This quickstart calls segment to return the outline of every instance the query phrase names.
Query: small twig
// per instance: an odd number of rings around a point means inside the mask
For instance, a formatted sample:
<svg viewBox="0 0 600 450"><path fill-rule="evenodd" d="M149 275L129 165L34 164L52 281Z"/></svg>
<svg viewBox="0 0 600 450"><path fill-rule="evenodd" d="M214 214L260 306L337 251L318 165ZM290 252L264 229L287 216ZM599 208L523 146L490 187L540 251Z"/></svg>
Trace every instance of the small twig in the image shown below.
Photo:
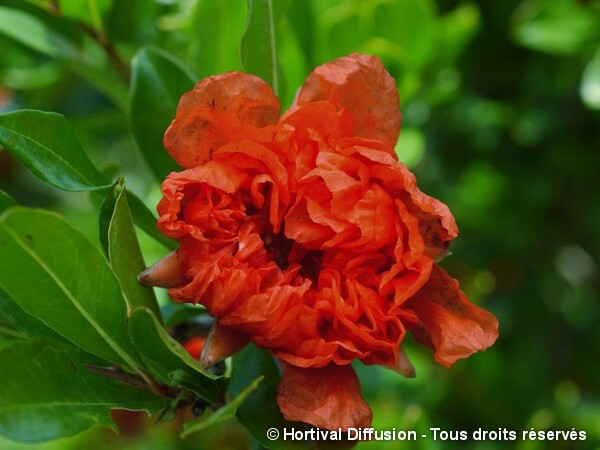
<svg viewBox="0 0 600 450"><path fill-rule="evenodd" d="M128 64L121 57L117 52L112 41L106 38L106 36L88 25L80 22L80 25L85 33L87 34L99 44L100 44L106 53L109 59L125 83L128 85L130 80L130 69Z"/></svg>
<svg viewBox="0 0 600 450"><path fill-rule="evenodd" d="M51 0L49 6L52 12L55 14L60 16L61 14L61 10L59 2L59 0Z"/></svg>
<svg viewBox="0 0 600 450"><path fill-rule="evenodd" d="M130 79L130 69L128 63L122 59L116 50L114 44L106 35L103 29L101 20L98 13L97 9L91 8L92 19L99 29L97 30L85 23L77 20L77 22L84 32L100 45L108 56L109 60L126 85L129 85ZM58 16L62 14L59 0L50 0L50 12Z"/></svg>
<svg viewBox="0 0 600 450"><path fill-rule="evenodd" d="M21 339L25 339L27 336L20 332L16 330L13 330L7 327L3 326L0 325L0 334L3 334L12 337Z"/></svg>
<svg viewBox="0 0 600 450"><path fill-rule="evenodd" d="M107 377L121 382L135 388L150 391L162 397L171 398L167 391L161 386L151 381L142 379L141 377L124 372L121 368L116 366L107 368L108 367L101 367L89 364L85 364L84 366L91 371L99 375Z"/></svg>
<svg viewBox="0 0 600 450"><path fill-rule="evenodd" d="M106 37L102 20L100 13L98 9L98 6L95 0L87 0L87 3L91 18L92 24L95 30L97 30L101 37L102 41L106 41Z"/></svg>

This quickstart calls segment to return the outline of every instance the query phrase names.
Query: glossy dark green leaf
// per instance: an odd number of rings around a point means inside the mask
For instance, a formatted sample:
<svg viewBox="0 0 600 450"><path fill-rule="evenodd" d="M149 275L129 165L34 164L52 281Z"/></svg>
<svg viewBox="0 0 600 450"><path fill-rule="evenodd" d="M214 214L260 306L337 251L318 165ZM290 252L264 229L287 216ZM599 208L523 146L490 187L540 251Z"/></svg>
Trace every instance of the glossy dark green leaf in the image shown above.
<svg viewBox="0 0 600 450"><path fill-rule="evenodd" d="M197 79L186 66L169 54L157 48L147 47L140 50L134 57L132 63L132 75L129 105L129 118L134 137L141 151L153 172L159 181L163 180L167 174L180 169L164 148L162 144L162 139L165 132L170 123L174 118L179 99L184 93L192 89Z"/></svg>
<svg viewBox="0 0 600 450"><path fill-rule="evenodd" d="M68 342L64 338L37 318L27 313L20 307L18 303L13 300L7 292L0 288L0 315L6 318L11 325L20 332L27 336L34 337L38 337L42 336L51 338L58 341L63 341Z"/></svg>
<svg viewBox="0 0 600 450"><path fill-rule="evenodd" d="M0 191L0 213L1 213L12 206L14 206L17 204L15 199L7 193L1 190Z"/></svg>
<svg viewBox="0 0 600 450"><path fill-rule="evenodd" d="M0 344L0 358L3 362L3 368L0 372L0 434L14 440L33 443L76 434L96 424L116 429L109 416L109 408L113 407L154 412L165 406L165 400L145 391L135 389L110 379L97 375L86 370L75 354L62 349L57 343L43 339L33 339L25 341L13 341Z"/></svg>
<svg viewBox="0 0 600 450"><path fill-rule="evenodd" d="M263 379L265 377L261 376L253 381L245 388L231 401L214 412L206 415L196 421L187 423L184 424L181 435L182 439L191 434L208 428L214 425L234 417L238 408L239 408L248 396L256 389Z"/></svg>
<svg viewBox="0 0 600 450"><path fill-rule="evenodd" d="M291 0L248 0L248 17L244 34L241 42L240 53L242 65L245 71L258 76L270 84L276 94L280 94L280 77L277 56L277 28L281 18L289 6Z"/></svg>
<svg viewBox="0 0 600 450"><path fill-rule="evenodd" d="M180 375L175 383L170 377L172 372L180 371L193 379L194 392L213 404L218 404L222 398L222 392L223 380L219 380L216 376L204 370L197 361L192 358L189 354L178 342L171 338L152 313L144 308L137 308L131 316L129 326L130 334L134 344L139 352L146 367L158 380L166 384L172 385L180 382L183 386L186 380Z"/></svg>
<svg viewBox="0 0 600 450"><path fill-rule="evenodd" d="M139 244L128 204L125 185L121 182L117 187L118 191L107 230L108 250L110 264L118 279L126 299L131 308L142 307L148 308L160 319L160 310L153 289L140 283L136 276L144 270L146 266Z"/></svg>
<svg viewBox="0 0 600 450"><path fill-rule="evenodd" d="M0 285L22 309L85 350L106 360L123 366L144 376L136 359L137 355L129 338L126 323L126 305L118 281L99 249L58 215L45 211L17 207L10 210L0 218Z"/></svg>
<svg viewBox="0 0 600 450"><path fill-rule="evenodd" d="M48 183L58 188L70 191L82 191L99 189L107 187L99 173L92 163L77 140L67 120L61 114L31 110L23 110L10 113L0 114L0 144L19 159L37 176Z"/></svg>
<svg viewBox="0 0 600 450"><path fill-rule="evenodd" d="M270 449L284 449L307 448L296 442L279 440L273 442L267 438L267 429L276 428L282 433L284 428L290 429L294 426L283 418L276 400L277 390L280 379L280 370L271 354L250 344L236 354L233 358L233 368L229 392L234 396L239 395L250 382L263 374L265 378L256 389L252 392L238 409L236 415L238 419L248 430L251 435L263 446Z"/></svg>

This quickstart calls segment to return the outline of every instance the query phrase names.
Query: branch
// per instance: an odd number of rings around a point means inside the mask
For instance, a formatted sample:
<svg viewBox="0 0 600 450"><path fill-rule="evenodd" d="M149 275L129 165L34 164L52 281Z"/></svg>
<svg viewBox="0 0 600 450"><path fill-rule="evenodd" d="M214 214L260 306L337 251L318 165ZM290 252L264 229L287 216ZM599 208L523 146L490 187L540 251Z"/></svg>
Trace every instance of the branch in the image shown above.
<svg viewBox="0 0 600 450"><path fill-rule="evenodd" d="M165 387L164 387L155 383L148 383L140 377L124 372L119 366L107 367L102 367L89 364L83 365L89 370L99 375L107 377L121 382L135 388L152 392L162 397L173 398Z"/></svg>
<svg viewBox="0 0 600 450"><path fill-rule="evenodd" d="M100 33L85 23L79 22L80 25L85 33L89 35L93 39L103 48L112 64L126 84L129 85L130 77L130 68L128 63L123 60L116 50L112 41L107 39L105 35Z"/></svg>

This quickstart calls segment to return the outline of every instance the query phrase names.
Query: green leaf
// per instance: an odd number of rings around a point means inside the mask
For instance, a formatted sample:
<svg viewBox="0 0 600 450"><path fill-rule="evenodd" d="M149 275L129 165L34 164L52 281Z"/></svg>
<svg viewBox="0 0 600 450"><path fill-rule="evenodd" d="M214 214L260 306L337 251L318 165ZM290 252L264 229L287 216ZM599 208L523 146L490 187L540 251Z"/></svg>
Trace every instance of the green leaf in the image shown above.
<svg viewBox="0 0 600 450"><path fill-rule="evenodd" d="M10 321L0 313L0 342L8 340L21 339L25 339L27 336L14 327Z"/></svg>
<svg viewBox="0 0 600 450"><path fill-rule="evenodd" d="M98 225L99 235L99 242L106 258L109 259L109 229L113 214L115 209L116 201L120 191L119 183L123 180L119 179L107 192L99 208L99 221ZM91 193L94 198L100 197L100 193Z"/></svg>
<svg viewBox="0 0 600 450"><path fill-rule="evenodd" d="M177 241L170 238L161 233L157 227L157 217L148 208L145 204L134 192L128 190L127 195L127 201L134 224L146 234L170 250L176 249L178 245ZM99 221L100 241L107 257L108 257L108 229L116 200L115 184L113 188L108 191L103 199L97 192L93 192L91 197L94 202L100 201L101 202L98 206L100 209Z"/></svg>
<svg viewBox="0 0 600 450"><path fill-rule="evenodd" d="M111 8L112 0L61 0L60 3L61 15L82 21L90 25L95 29L99 31L103 30L102 17L106 15Z"/></svg>
<svg viewBox="0 0 600 450"><path fill-rule="evenodd" d="M276 95L280 95L280 77L277 59L276 36L277 27L281 18L290 4L290 0L248 0L248 17L244 34L241 42L240 53L242 65L245 71L258 76L267 82L273 89Z"/></svg>
<svg viewBox="0 0 600 450"><path fill-rule="evenodd" d="M161 307L161 313L166 327L176 327L183 323L198 323L205 327L207 333L214 320L209 316L207 311L203 306L184 303L169 302Z"/></svg>
<svg viewBox="0 0 600 450"><path fill-rule="evenodd" d="M1 190L0 191L0 213L11 207L16 205L17 203L15 199L7 193Z"/></svg>
<svg viewBox="0 0 600 450"><path fill-rule="evenodd" d="M407 127L403 129L399 139L395 147L395 151L399 160L405 164L408 168L412 168L418 164L424 155L426 143L425 141L425 137L419 129L414 127Z"/></svg>
<svg viewBox="0 0 600 450"><path fill-rule="evenodd" d="M24 163L33 173L46 182L58 188L70 191L81 191L101 189L106 187L99 172L88 158L75 136L67 120L60 114L31 110L22 110L10 113L0 114L0 144Z"/></svg>
<svg viewBox="0 0 600 450"><path fill-rule="evenodd" d="M224 380L220 380L214 375L204 370L177 341L171 338L152 313L144 308L137 308L130 317L129 330L134 344L139 352L146 367L160 381L169 385L185 383L184 377L176 376L176 381L169 377L171 373L181 371L193 379L193 391L212 404L216 404L221 401L223 394L222 389Z"/></svg>
<svg viewBox="0 0 600 450"><path fill-rule="evenodd" d="M314 62L321 63L345 55L361 47L370 36L365 26L366 21L361 16L368 12L368 22L372 22L373 14L373 6L377 2L364 2L364 7L356 8L349 3L335 5L329 2L312 2L313 14L317 21L317 25L314 30L315 34L315 41L319 44L314 46L313 50L316 54ZM344 39L339 39L339 36L344 36Z"/></svg>
<svg viewBox="0 0 600 450"><path fill-rule="evenodd" d="M470 3L465 3L460 5L453 10L437 18L435 30L436 34L436 56L431 62L438 67L442 67L453 64L476 35L481 27L481 14L477 5Z"/></svg>
<svg viewBox="0 0 600 450"><path fill-rule="evenodd" d="M239 44L244 31L244 22L247 12L247 7L245 2L241 0L200 0L196 4L190 28L190 39L189 60L195 63L192 68L202 77L218 74L233 70L241 70L239 55ZM214 38L219 35L219 39Z"/></svg>
<svg viewBox="0 0 600 450"><path fill-rule="evenodd" d="M192 89L196 81L194 74L179 61L169 54L157 48L147 47L141 49L134 57L132 63L132 76L129 103L129 118L134 137L142 153L156 177L160 182L172 171L180 170L180 168L163 148L162 139L167 128L175 116L176 109L180 98L184 93Z"/></svg>
<svg viewBox="0 0 600 450"><path fill-rule="evenodd" d="M92 86L107 97L119 110L124 111L127 109L127 102L128 90L124 82L113 68L108 65L108 61L102 61L105 56L98 52L92 52L93 44L90 44L86 50L85 60L79 59L67 59L63 62L72 71L88 82Z"/></svg>
<svg viewBox="0 0 600 450"><path fill-rule="evenodd" d="M381 2L376 5L374 16L375 25L374 34L397 46L395 57L407 71L420 71L427 62L434 47L434 28L435 6L431 0L395 0L388 2Z"/></svg>
<svg viewBox="0 0 600 450"><path fill-rule="evenodd" d="M228 420L234 417L237 410L242 404L251 392L255 390L264 378L264 376L260 376L253 381L245 388L229 403L223 406L213 413L204 416L197 421L188 423L184 423L181 437L184 438L195 432L203 430L223 421Z"/></svg>
<svg viewBox="0 0 600 450"><path fill-rule="evenodd" d="M152 413L165 406L165 400L145 391L137 390L112 380L87 371L72 352L68 353L57 344L44 339L34 339L25 341L13 341L0 345L0 358L3 362L3 368L0 372L0 433L10 439L32 443L77 434L94 425L99 424L117 430L109 415L109 408L113 407L135 410L144 410Z"/></svg>
<svg viewBox="0 0 600 450"><path fill-rule="evenodd" d="M593 57L587 65L583 73L580 88L580 95L584 103L589 109L596 110L600 110L600 46Z"/></svg>
<svg viewBox="0 0 600 450"><path fill-rule="evenodd" d="M264 375L264 381L252 392L238 409L236 414L239 420L248 430L251 435L263 446L270 449L284 449L307 448L299 443L281 440L273 441L268 439L266 433L269 428L277 428L281 434L284 428L290 429L294 426L283 418L276 400L277 391L280 378L280 371L271 354L250 344L233 357L233 368L229 392L235 396L240 395L248 384L259 376Z"/></svg>
<svg viewBox="0 0 600 450"><path fill-rule="evenodd" d="M30 66L15 66L14 59L9 56L6 60L8 67L3 68L0 83L5 87L14 90L33 91L45 89L59 82L64 73L62 67L55 61L48 61L44 63L34 63ZM15 46L20 44L14 43Z"/></svg>
<svg viewBox="0 0 600 450"><path fill-rule="evenodd" d="M165 246L168 250L173 250L178 247L178 242L162 234L157 227L157 217L152 213L141 199L131 191L128 191L128 203L133 220L136 226L137 226L148 235Z"/></svg>
<svg viewBox="0 0 600 450"><path fill-rule="evenodd" d="M33 5L8 0L8 6L0 5L0 34L5 35L27 47L43 54L53 57L64 64L109 98L115 105L124 111L127 92L125 84L111 64L110 60L101 45L85 34L82 28L74 21L61 16L57 16Z"/></svg>
<svg viewBox="0 0 600 450"><path fill-rule="evenodd" d="M113 40L122 41L135 44L137 47L148 44L157 40L159 36L159 31L157 27L157 18L164 5L157 1L139 0L128 0L126 1L118 0L113 2L107 22L107 28L109 33Z"/></svg>
<svg viewBox="0 0 600 450"><path fill-rule="evenodd" d="M27 336L33 337L40 336L49 337L55 340L67 342L63 337L50 328L41 321L33 316L27 313L20 307L18 303L13 300L7 292L0 288L0 315L4 316L10 323L13 327L22 332Z"/></svg>
<svg viewBox="0 0 600 450"><path fill-rule="evenodd" d="M296 37L301 48L305 56L306 61L309 67L313 67L317 65L314 52L316 47L315 43L316 27L317 20L313 3L309 1L295 0L291 4L287 13L288 20L291 30ZM285 40L290 40L288 35ZM303 21L298 19L303 17Z"/></svg>
<svg viewBox="0 0 600 450"><path fill-rule="evenodd" d="M118 281L99 249L58 215L45 211L16 207L6 212L0 219L0 284L22 309L85 350L106 360L137 372L143 377L145 376L136 360L136 354L128 335L126 323L126 306Z"/></svg>
<svg viewBox="0 0 600 450"><path fill-rule="evenodd" d="M3 34L39 52L52 56L59 56L61 47L68 45L63 36L54 32L39 18L33 15L17 9L0 6L0 34Z"/></svg>
<svg viewBox="0 0 600 450"><path fill-rule="evenodd" d="M108 227L105 231L107 235L109 261L118 279L126 299L131 308L146 307L154 313L160 319L160 310L153 289L140 283L137 279L137 275L143 271L146 267L137 237L127 200L125 185L122 180L117 186L117 193L113 190L110 195L116 194ZM107 196L108 203L112 202Z"/></svg>
<svg viewBox="0 0 600 450"><path fill-rule="evenodd" d="M533 50L559 56L575 54L587 44L596 40L598 20L595 14L591 9L570 0L556 0L551 2L544 0L527 0L522 2L514 13L512 35L518 44Z"/></svg>

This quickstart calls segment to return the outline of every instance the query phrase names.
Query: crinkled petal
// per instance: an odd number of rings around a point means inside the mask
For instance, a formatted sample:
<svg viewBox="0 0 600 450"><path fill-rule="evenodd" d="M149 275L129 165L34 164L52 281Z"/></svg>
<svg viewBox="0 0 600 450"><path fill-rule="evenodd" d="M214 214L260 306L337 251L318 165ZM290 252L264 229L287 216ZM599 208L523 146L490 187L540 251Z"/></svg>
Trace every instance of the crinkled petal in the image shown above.
<svg viewBox="0 0 600 450"><path fill-rule="evenodd" d="M352 118L350 113L329 101L316 101L311 103L307 103L300 106L296 105L287 110L280 120L280 123L290 125L297 130L312 130L312 137L322 143L330 142L332 143L353 135Z"/></svg>
<svg viewBox="0 0 600 450"><path fill-rule="evenodd" d="M385 69L380 59L374 56L362 55L355 53L317 67L309 76L303 85L297 97L295 105L300 106L314 102L327 100L333 103L337 109L344 109L351 114L353 125L353 135L369 139L380 140L390 147L394 147L399 134L401 117L399 109L399 100L395 81Z"/></svg>
<svg viewBox="0 0 600 450"><path fill-rule="evenodd" d="M233 134L238 134L240 127L260 128L277 122L280 108L278 100L267 83L255 76L239 72L229 72L224 74L205 78L195 86L193 90L183 95L178 106L176 116L165 134L163 141L164 146L177 163L186 168L196 167L211 159L213 152L223 145L229 142Z"/></svg>
<svg viewBox="0 0 600 450"><path fill-rule="evenodd" d="M417 187L416 178L403 164L397 161L385 151L364 147L355 147L354 151L376 164L371 165L372 177L384 186L388 192L395 194L406 205L408 212L419 220L419 231L424 241L426 254L433 258L437 258L445 253L450 241L457 236L458 230L454 218L446 205L438 200L425 194Z"/></svg>
<svg viewBox="0 0 600 450"><path fill-rule="evenodd" d="M438 267L434 266L429 282L412 298L405 303L406 308L414 311L418 319L417 324L406 324L408 328L419 342L434 349L434 359L439 363L447 367L452 366L459 358L465 358L478 351L482 351L494 344L498 336L498 321L491 313L469 302L459 288L458 282Z"/></svg>
<svg viewBox="0 0 600 450"><path fill-rule="evenodd" d="M359 381L352 367L348 365L340 366L331 364L326 367L319 369L303 369L288 365L284 365L283 375L279 385L277 400L282 413L287 420L305 422L321 428L336 430L340 428L345 431L349 428L367 427L371 426L372 416L370 408L362 397Z"/></svg>

